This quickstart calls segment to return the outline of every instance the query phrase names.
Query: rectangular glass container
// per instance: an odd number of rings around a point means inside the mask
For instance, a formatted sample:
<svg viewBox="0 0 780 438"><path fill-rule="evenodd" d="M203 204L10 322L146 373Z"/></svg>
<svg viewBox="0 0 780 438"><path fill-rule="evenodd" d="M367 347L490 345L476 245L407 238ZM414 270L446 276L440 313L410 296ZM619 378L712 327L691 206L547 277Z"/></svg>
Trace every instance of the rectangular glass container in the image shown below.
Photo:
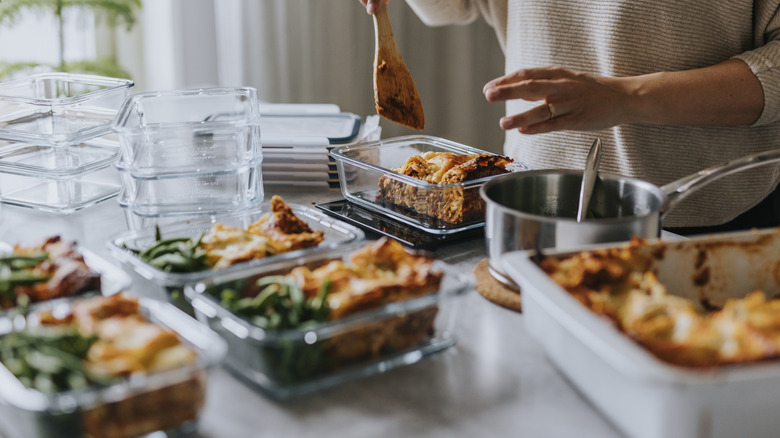
<svg viewBox="0 0 780 438"><path fill-rule="evenodd" d="M122 162L117 164L122 182L122 190L119 197L119 204L141 215L157 215L193 213L216 214L250 208L261 203L264 198L264 190L260 161L255 161L245 165L224 170L171 174L161 176L136 173Z"/></svg>
<svg viewBox="0 0 780 438"><path fill-rule="evenodd" d="M439 261L434 262L433 270L444 273L439 291L407 300L389 303L381 307L352 314L343 318L303 328L274 331L265 330L234 314L221 305L215 296L225 289L240 290L243 285L269 275L282 275L301 265L316 267L333 260L347 260L352 249L341 248L232 272L212 276L197 284L187 284L184 294L195 310L196 318L216 331L228 342L228 356L226 364L271 397L284 400L352 380L414 363L429 355L455 345L453 331L461 301L457 298L470 290L473 284L471 276ZM391 346L392 334L420 336L421 340L410 348L396 349ZM334 350L356 355L354 347L359 349L368 345L377 349L377 354L364 353L343 362L334 358Z"/></svg>
<svg viewBox="0 0 780 438"><path fill-rule="evenodd" d="M342 194L349 201L432 234L447 234L484 226L484 204L479 195L480 186L495 176L485 177L453 184L441 184L429 183L391 170L401 167L409 157L426 152L450 152L456 154L480 154L488 152L439 138L428 136L404 136L363 144L338 147L331 150L330 154L336 161ZM459 204L470 205L471 214L458 223L454 223L408 208L388 203L378 198L380 179L404 187L403 191L424 209L437 210L446 210L447 206ZM520 163L511 163L507 168L511 171L527 170L526 166Z"/></svg>
<svg viewBox="0 0 780 438"><path fill-rule="evenodd" d="M0 139L34 144L44 146L66 146L79 143L111 132L111 124L133 85L133 81L92 75L51 72L31 75L23 78L0 83Z"/></svg>
<svg viewBox="0 0 780 438"><path fill-rule="evenodd" d="M177 409L187 421L163 430L172 435L193 432L197 426L197 420L205 403L207 388L207 373L223 360L226 350L225 342L215 333L169 304L147 298L140 298L139 302L143 315L150 321L176 333L183 343L193 349L198 355L196 363L155 374L137 374L104 388L91 388L47 394L24 386L4 365L0 363L0 429L6 438L87 438L83 425L88 418L119 413L125 416L132 415L137 426L148 429L145 433L156 432L160 419L160 412L171 412ZM65 299L42 303L33 309L51 309L54 313L67 311L75 299ZM19 324L9 315L0 315L0 335L7 333ZM115 416L111 421L121 421ZM119 438L126 438L120 434L115 434Z"/></svg>
<svg viewBox="0 0 780 438"><path fill-rule="evenodd" d="M14 173L0 172L0 202L11 205L58 213L67 214L80 210L116 196L120 190L120 182L119 173L111 164L109 159L98 168L87 166L75 173L53 171L48 174L32 172L28 174L15 170Z"/></svg>
<svg viewBox="0 0 780 438"><path fill-rule="evenodd" d="M332 218L312 208L293 204L288 204L298 218L307 223L313 231L323 231L324 240L318 247L300 250L250 261L216 271L210 270L186 273L167 272L156 268L128 249L144 250L155 243L156 230L154 225L143 229L124 232L111 239L107 244L112 254L123 263L127 264L141 276L165 288L177 288L182 289L185 284L201 281L218 273L244 269L244 267L268 264L280 259L294 259L309 252L317 252L362 241L365 234L356 227ZM263 215L271 212L270 204L266 202L252 209L217 215L184 216L178 221L173 222L166 220L158 225L163 239L184 237L189 238L197 238L217 223L246 229Z"/></svg>
<svg viewBox="0 0 780 438"><path fill-rule="evenodd" d="M119 138L123 167L137 176L163 176L180 173L219 171L241 167L259 161L262 157L260 130L260 117L257 94L254 88L210 88L144 93L135 95L127 99L112 125Z"/></svg>
<svg viewBox="0 0 780 438"><path fill-rule="evenodd" d="M0 141L0 172L16 174L26 176L38 176L50 179L54 178L67 179L73 176L104 168L115 163L119 155L118 143L104 138L99 138L63 147L59 147L29 143L12 142Z"/></svg>
<svg viewBox="0 0 780 438"><path fill-rule="evenodd" d="M583 395L627 436L645 438L775 436L780 428L780 418L776 413L777 394L780 390L780 361L776 358L757 362L697 368L678 366L662 361L617 328L613 322L593 312L562 288L537 265L531 251L517 251L503 254L501 266L523 290L523 320L529 335L538 340L551 360ZM655 273L670 295L686 298L699 307L705 304L721 307L729 298L743 298L752 291L762 290L768 299L780 295L780 278L777 274L780 257L780 233L777 228L716 234L675 241L657 240L647 242L639 251L652 260L643 272ZM623 243L593 245L581 248L582 251L623 247ZM580 251L551 251L544 251L546 257L564 258ZM723 333L732 333L737 329L728 324L721 324ZM765 312L765 324L777 317L776 313ZM759 335L739 330L744 335L757 339ZM665 308L658 306L658 314L663 314Z"/></svg>

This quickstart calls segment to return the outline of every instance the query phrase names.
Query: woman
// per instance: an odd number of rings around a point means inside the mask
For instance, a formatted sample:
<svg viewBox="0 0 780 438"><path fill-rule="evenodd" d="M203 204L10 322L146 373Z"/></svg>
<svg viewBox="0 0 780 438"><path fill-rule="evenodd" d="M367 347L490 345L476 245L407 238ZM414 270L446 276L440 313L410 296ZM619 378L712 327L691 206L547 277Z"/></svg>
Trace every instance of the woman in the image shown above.
<svg viewBox="0 0 780 438"><path fill-rule="evenodd" d="M506 75L486 84L483 91L488 102L506 102L507 114L499 123L507 132L504 152L537 168L582 168L589 147L596 136L604 141L602 170L643 179L660 186L697 171L742 156L780 147L780 0L736 0L722 3L709 0L618 0L611 2L595 0L406 0L427 25L466 24L482 16L494 27L506 57ZM780 225L780 196L772 194L780 176L777 166L770 166L716 181L682 202L665 217L664 224L683 234ZM372 14L380 0L360 0Z"/></svg>

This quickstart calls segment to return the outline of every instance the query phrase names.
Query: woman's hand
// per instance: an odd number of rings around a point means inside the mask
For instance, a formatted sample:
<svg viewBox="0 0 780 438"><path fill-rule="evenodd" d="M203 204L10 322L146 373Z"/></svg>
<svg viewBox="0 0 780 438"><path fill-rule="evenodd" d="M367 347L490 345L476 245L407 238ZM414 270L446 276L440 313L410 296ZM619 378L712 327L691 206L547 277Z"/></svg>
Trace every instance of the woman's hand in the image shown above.
<svg viewBox="0 0 780 438"><path fill-rule="evenodd" d="M561 130L597 130L629 122L626 106L630 95L619 79L593 76L558 67L547 67L521 70L493 80L485 85L483 92L489 103L514 99L521 99L529 101L543 101L541 105L523 113L503 117L500 121L501 128L505 130L516 129L525 134L535 134Z"/></svg>
<svg viewBox="0 0 780 438"><path fill-rule="evenodd" d="M368 13L371 14L377 13L376 12L381 2L389 3L389 0L359 0L361 4L363 4L366 8Z"/></svg>
<svg viewBox="0 0 780 438"><path fill-rule="evenodd" d="M626 123L644 123L661 125L716 126L745 126L755 123L762 113L764 98L761 83L745 63L737 59L731 59L712 66L689 70L653 73L639 76L614 78L593 76L558 67L549 67L520 70L489 82L482 90L489 103L517 99L544 102L538 106L523 113L502 117L499 125L505 130L516 129L525 134L536 134L562 130L576 130L583 131L603 129Z"/></svg>

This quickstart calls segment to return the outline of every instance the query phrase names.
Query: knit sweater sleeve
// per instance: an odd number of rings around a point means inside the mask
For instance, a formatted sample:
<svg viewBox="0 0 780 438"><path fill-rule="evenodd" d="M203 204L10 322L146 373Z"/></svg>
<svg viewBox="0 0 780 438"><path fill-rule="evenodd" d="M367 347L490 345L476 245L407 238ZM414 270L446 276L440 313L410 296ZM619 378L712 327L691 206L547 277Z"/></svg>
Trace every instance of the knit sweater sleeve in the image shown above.
<svg viewBox="0 0 780 438"><path fill-rule="evenodd" d="M745 62L761 82L764 95L764 107L761 115L754 125L758 126L780 121L780 0L756 0L754 6L754 43L755 49L747 51L734 57Z"/></svg>
<svg viewBox="0 0 780 438"><path fill-rule="evenodd" d="M479 17L479 10L474 0L406 0L409 5L426 25L433 26L440 26L454 24L467 24L472 22Z"/></svg>
<svg viewBox="0 0 780 438"><path fill-rule="evenodd" d="M407 0L408 4L426 25L433 26L439 26L455 24L468 24L476 20L481 15L490 26L494 28L502 48L506 46L507 0Z"/></svg>

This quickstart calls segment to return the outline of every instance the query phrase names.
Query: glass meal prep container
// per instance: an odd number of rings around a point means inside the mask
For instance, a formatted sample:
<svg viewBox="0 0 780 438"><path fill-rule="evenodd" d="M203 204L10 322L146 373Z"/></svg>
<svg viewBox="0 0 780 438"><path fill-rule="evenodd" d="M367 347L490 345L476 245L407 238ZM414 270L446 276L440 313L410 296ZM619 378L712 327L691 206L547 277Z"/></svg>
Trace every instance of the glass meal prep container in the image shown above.
<svg viewBox="0 0 780 438"><path fill-rule="evenodd" d="M73 242L75 251L83 257L84 262L90 270L99 275L99 288L95 289L90 287L76 293L79 295L98 292L106 296L113 295L127 288L131 285L131 278L124 270L117 267L102 257L90 250ZM6 257L13 254L14 250L13 245L4 242L0 242L0 256ZM22 248L28 248L32 245L38 245L39 242L19 244ZM64 242L70 243L67 239L63 239ZM0 307L0 312L4 311ZM13 310L13 308L6 310Z"/></svg>
<svg viewBox="0 0 780 438"><path fill-rule="evenodd" d="M161 215L181 213L217 214L254 207L264 201L264 191L260 159L235 168L197 172L157 175L138 173L126 166L125 161L120 161L116 166L122 181L122 187L118 201L121 206L132 210L139 215Z"/></svg>
<svg viewBox="0 0 780 438"><path fill-rule="evenodd" d="M343 247L228 273L221 273L185 287L186 299L191 302L198 320L208 325L222 336L228 343L227 365L266 394L277 399L288 399L360 378L417 362L427 356L451 347L456 342L453 332L461 303L460 297L472 289L472 277L439 260L434 261L432 271L443 274L438 290L402 301L391 302L372 309L358 311L337 319L297 328L274 331L264 329L223 307L219 298L224 292L250 297L260 289L254 285L258 279L284 275L299 266L315 268L334 260L342 260L346 263L353 252L360 249L361 245ZM240 291L251 292L245 296Z"/></svg>
<svg viewBox="0 0 780 438"><path fill-rule="evenodd" d="M338 147L331 150L330 154L336 161L342 195L349 201L432 234L448 234L484 226L484 204L479 194L480 187L493 176L484 177L452 184L435 184L395 172L391 169L401 167L410 157L426 152L448 152L460 155L486 154L495 155L484 151L436 137L426 136L404 136L363 144ZM393 184L408 202L417 205L416 209L394 204L382 199L379 187L383 184ZM452 208L462 208L465 214L462 221L454 223L426 214L423 210L442 212ZM513 162L506 167L509 172L529 170L524 164Z"/></svg>
<svg viewBox="0 0 780 438"><path fill-rule="evenodd" d="M29 75L21 79L12 80L0 83L0 139L23 142L44 146L67 146L85 141L111 132L111 124L134 83L129 80L90 75L54 72Z"/></svg>
<svg viewBox="0 0 780 438"><path fill-rule="evenodd" d="M127 430L133 430L132 436L143 435L160 430L172 435L194 432L197 427L197 421L205 402L209 371L223 360L226 352L225 342L215 333L169 304L147 298L139 298L140 313L149 321L175 333L182 342L196 353L197 357L194 362L164 371L151 374L136 373L103 387L96 386L49 393L26 387L4 364L0 362L0 433L7 438L92 438L97 435L86 430L98 430L107 436L120 438L129 437ZM54 315L67 313L78 298L49 301L33 307L33 315L40 310L49 309ZM23 330L26 322L18 316L0 315L0 338L15 330ZM35 325L35 318L28 318L28 324Z"/></svg>
<svg viewBox="0 0 780 438"><path fill-rule="evenodd" d="M259 104L256 89L249 87L239 88L210 88L136 94L126 100L112 125L119 138L122 166L125 170L139 177L163 177L178 173L194 173L235 169L259 162L262 158Z"/></svg>
<svg viewBox="0 0 780 438"><path fill-rule="evenodd" d="M108 163L95 169L88 165L73 173L52 172L48 174L44 172L37 174L33 172L13 171L0 172L0 202L11 205L56 213L69 214L114 197L120 192L121 186L119 173L112 164Z"/></svg>
<svg viewBox="0 0 780 438"><path fill-rule="evenodd" d="M183 291L185 284L201 281L218 273L228 272L250 266L267 264L279 259L296 258L308 252L316 252L364 240L364 234L360 229L330 217L312 208L288 203L297 217L308 224L313 231L322 231L324 239L317 247L299 250L249 261L218 270L207 270L187 273L167 272L152 265L135 253L127 249L144 250L156 243L156 229L154 225L146 228L124 232L107 242L110 252L121 262L127 264L137 273L159 287L158 291L161 297L168 297L168 292ZM216 224L221 224L246 229L263 215L271 212L270 204L266 202L252 209L217 215L184 216L175 222L173 216L158 224L162 239L178 238L182 237L196 239Z"/></svg>

